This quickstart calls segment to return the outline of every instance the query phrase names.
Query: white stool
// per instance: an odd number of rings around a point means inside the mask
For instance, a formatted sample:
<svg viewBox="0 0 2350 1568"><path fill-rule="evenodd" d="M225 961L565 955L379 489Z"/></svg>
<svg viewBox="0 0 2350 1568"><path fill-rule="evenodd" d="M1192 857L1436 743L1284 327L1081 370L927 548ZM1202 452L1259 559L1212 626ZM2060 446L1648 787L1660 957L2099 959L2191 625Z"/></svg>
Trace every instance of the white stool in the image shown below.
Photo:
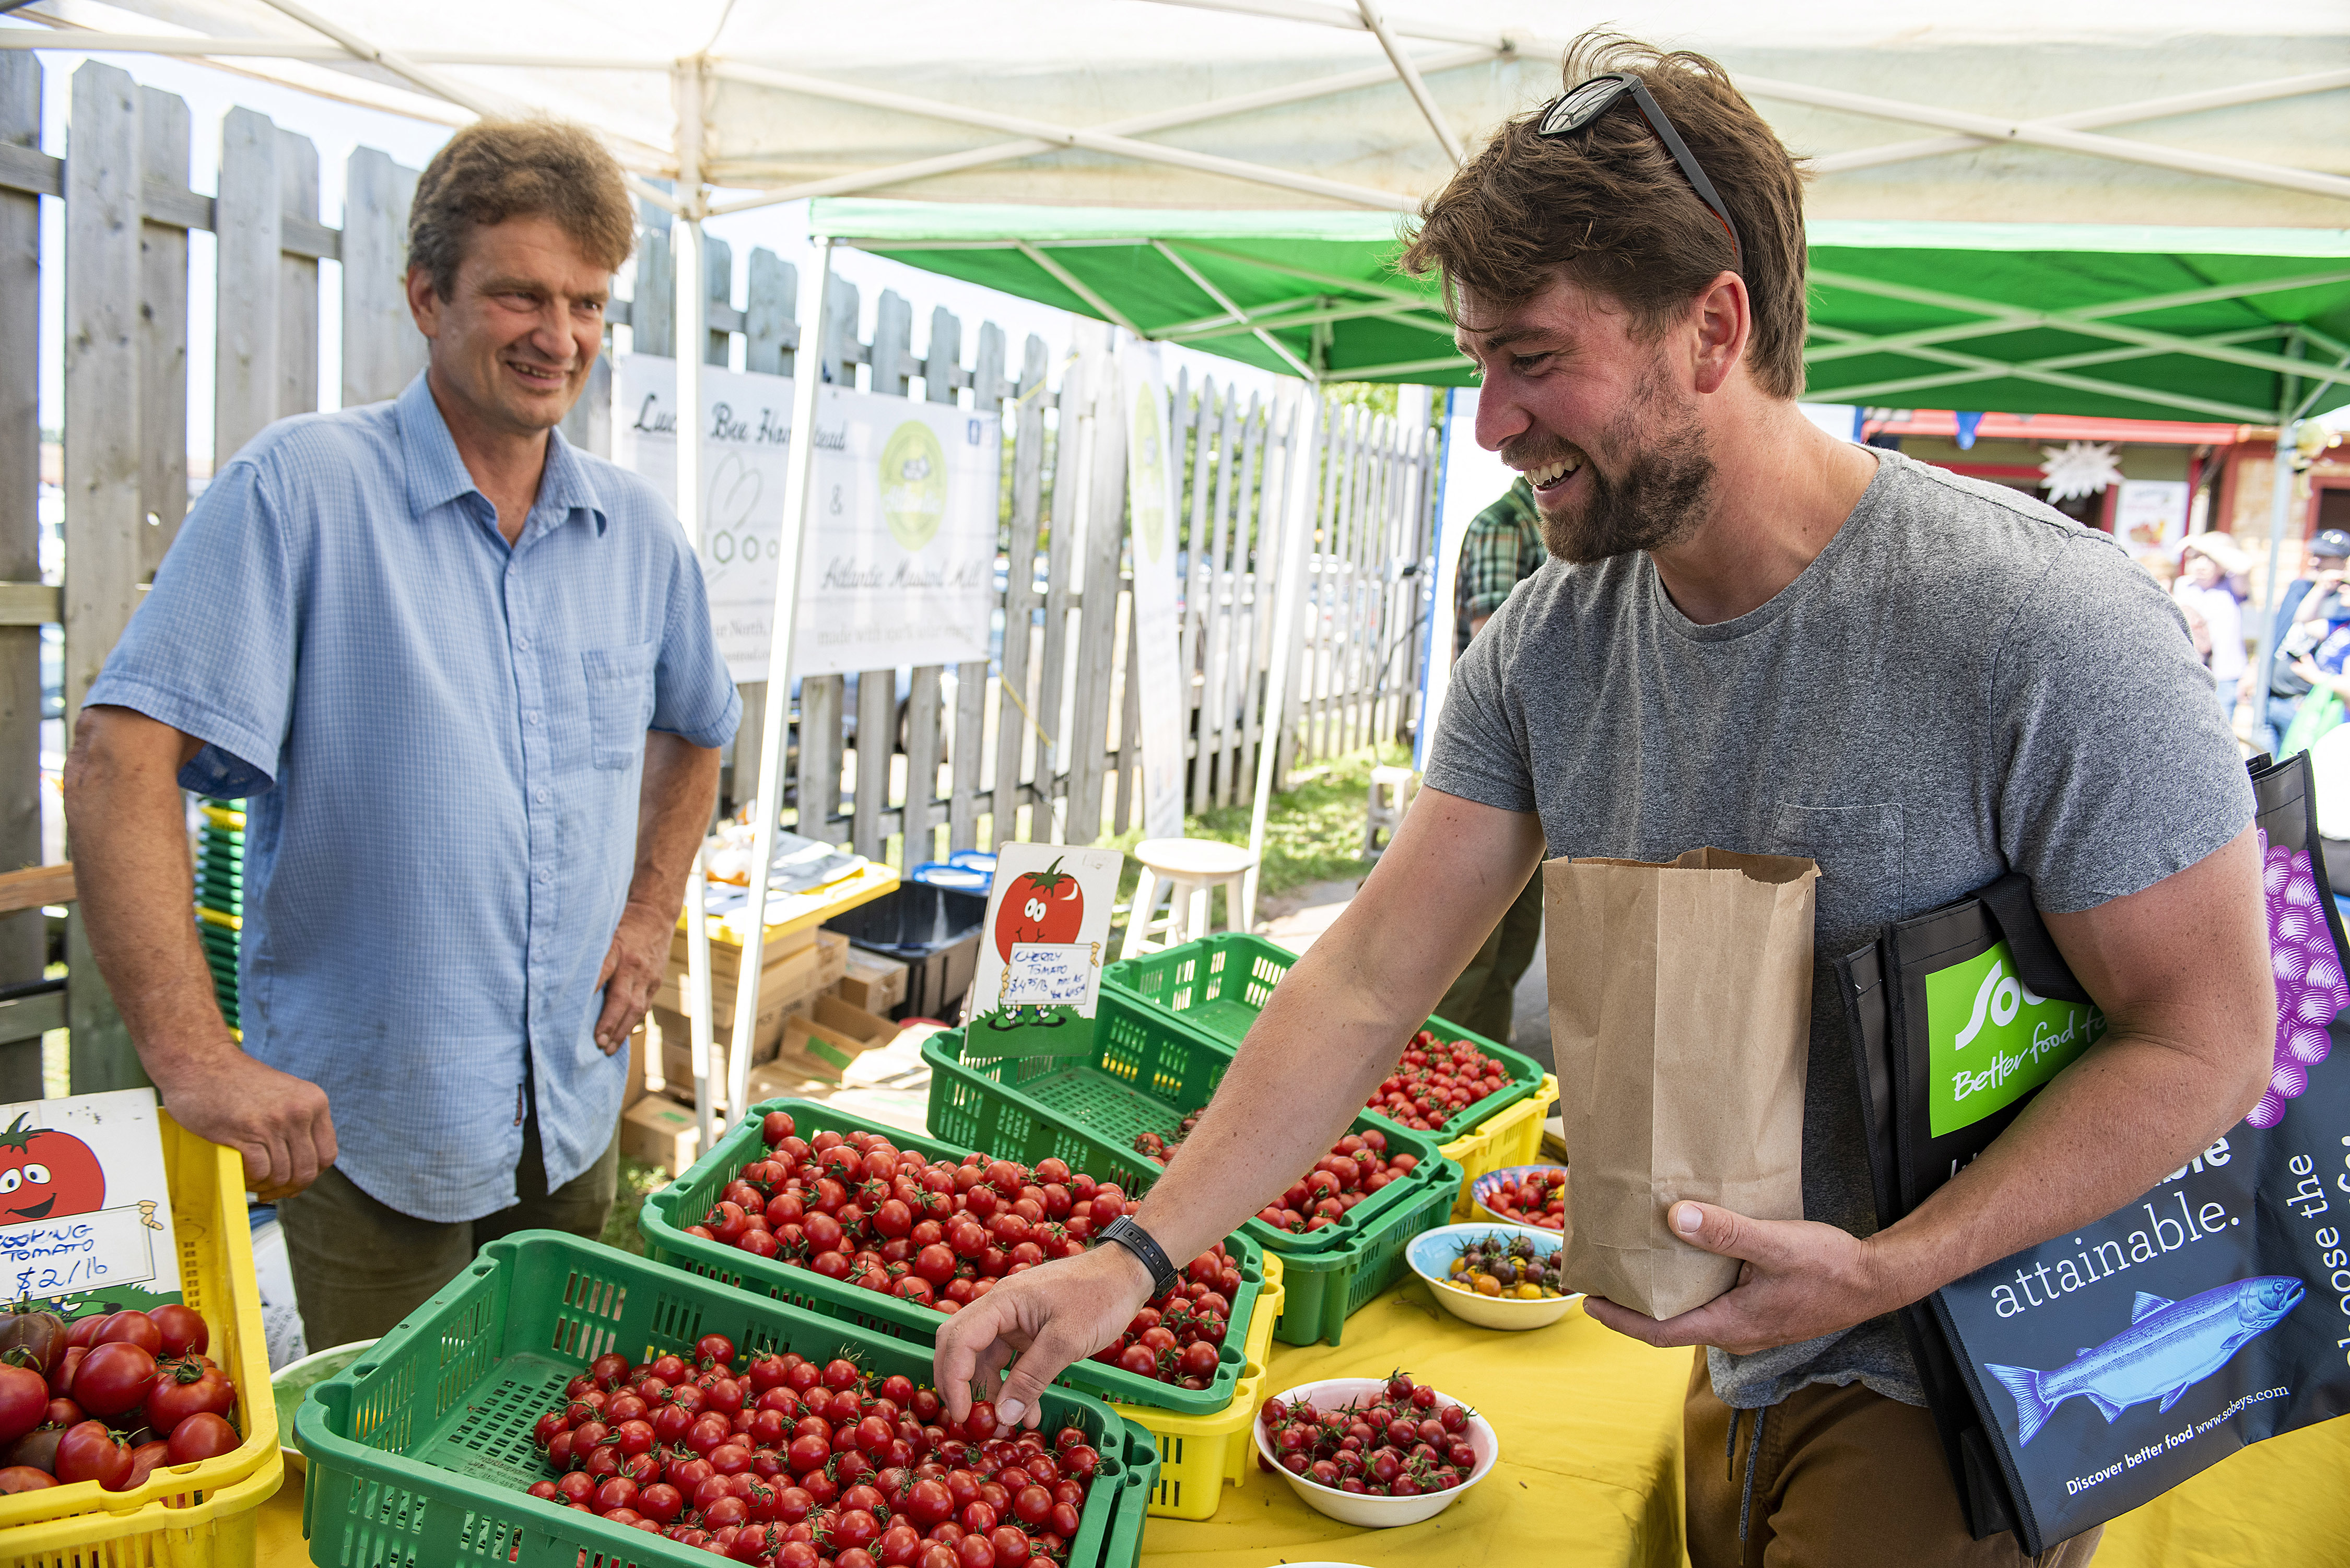
<svg viewBox="0 0 2350 1568"><path fill-rule="evenodd" d="M1372 768L1369 777L1366 830L1361 856L1366 858L1377 858L1388 845L1379 838L1383 830L1391 843L1412 797L1417 793L1414 772L1405 766L1383 765Z"/></svg>
<svg viewBox="0 0 2350 1568"><path fill-rule="evenodd" d="M1245 876L1257 865L1257 856L1247 848L1211 840L1164 838L1142 840L1132 851L1142 866L1119 956L1122 961L1155 948L1172 946L1208 933L1211 889L1222 885L1227 899L1227 930L1240 917ZM1161 892L1169 898L1169 911L1163 922L1152 919Z"/></svg>

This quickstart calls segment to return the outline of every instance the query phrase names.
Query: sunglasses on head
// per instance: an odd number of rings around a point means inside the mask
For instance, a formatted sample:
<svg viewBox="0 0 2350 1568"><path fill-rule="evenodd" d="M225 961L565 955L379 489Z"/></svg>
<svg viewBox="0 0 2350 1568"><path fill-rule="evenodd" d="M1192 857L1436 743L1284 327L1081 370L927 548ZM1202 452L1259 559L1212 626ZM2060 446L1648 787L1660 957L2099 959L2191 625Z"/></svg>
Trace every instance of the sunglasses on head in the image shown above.
<svg viewBox="0 0 2350 1568"><path fill-rule="evenodd" d="M1693 189L1727 233L1733 249L1733 269L1742 273L1742 251L1734 224L1712 184L1670 121L1637 74L1622 72L1596 77L1570 89L1547 108L1536 132L1545 140L1567 135L1584 129L1627 96L1652 131L1665 146Z"/></svg>

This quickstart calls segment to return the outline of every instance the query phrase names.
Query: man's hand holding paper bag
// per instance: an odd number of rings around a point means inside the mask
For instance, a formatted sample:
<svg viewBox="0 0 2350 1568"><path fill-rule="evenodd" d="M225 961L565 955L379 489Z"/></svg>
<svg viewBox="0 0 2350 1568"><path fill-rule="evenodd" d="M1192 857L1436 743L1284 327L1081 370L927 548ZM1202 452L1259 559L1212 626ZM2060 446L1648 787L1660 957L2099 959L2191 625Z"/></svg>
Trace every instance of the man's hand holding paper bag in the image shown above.
<svg viewBox="0 0 2350 1568"><path fill-rule="evenodd" d="M1566 1277L1593 1296L1587 1310L1602 1324L1656 1345L1710 1344L1740 1354L1849 1327L1856 1301L1872 1301L1866 1245L1838 1228L1803 1221L1802 1140L1812 985L1815 863L1700 847L1663 865L1613 859L1558 859L1544 865L1553 1039L1570 1162Z"/></svg>

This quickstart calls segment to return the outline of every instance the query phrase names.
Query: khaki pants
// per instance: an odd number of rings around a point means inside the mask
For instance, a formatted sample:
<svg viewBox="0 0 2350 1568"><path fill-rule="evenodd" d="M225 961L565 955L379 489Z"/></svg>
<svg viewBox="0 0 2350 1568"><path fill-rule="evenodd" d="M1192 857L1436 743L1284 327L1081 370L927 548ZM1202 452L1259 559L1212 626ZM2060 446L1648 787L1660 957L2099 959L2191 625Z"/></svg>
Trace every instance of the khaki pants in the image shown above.
<svg viewBox="0 0 2350 1568"><path fill-rule="evenodd" d="M308 1348L313 1352L382 1335L464 1269L484 1243L525 1229L552 1229L598 1240L616 1197L619 1125L603 1154L581 1175L548 1194L536 1112L527 1120L516 1172L516 1203L474 1221L438 1222L417 1219L385 1205L331 1167L307 1190L282 1201L278 1210Z"/></svg>
<svg viewBox="0 0 2350 1568"><path fill-rule="evenodd" d="M1478 951L1438 1003L1433 1015L1504 1045L1510 1042L1516 985L1529 966L1541 932L1544 909L1544 881L1539 867L1515 901L1510 906Z"/></svg>
<svg viewBox="0 0 2350 1568"><path fill-rule="evenodd" d="M1769 1410L1755 1438L1757 1411L1736 1411L1737 1442L1730 1441L1733 1411L1713 1393L1702 1348L1698 1350L1684 1407L1686 1525L1691 1568L1860 1568L1894 1563L1917 1568L2084 1568L2095 1550L2102 1530L2088 1531L2032 1559L2006 1532L1977 1542L1968 1533L1938 1433L1928 1411L1877 1395L1860 1385L1805 1386ZM1744 1542L1739 1538L1750 1444L1753 1446L1752 1491Z"/></svg>

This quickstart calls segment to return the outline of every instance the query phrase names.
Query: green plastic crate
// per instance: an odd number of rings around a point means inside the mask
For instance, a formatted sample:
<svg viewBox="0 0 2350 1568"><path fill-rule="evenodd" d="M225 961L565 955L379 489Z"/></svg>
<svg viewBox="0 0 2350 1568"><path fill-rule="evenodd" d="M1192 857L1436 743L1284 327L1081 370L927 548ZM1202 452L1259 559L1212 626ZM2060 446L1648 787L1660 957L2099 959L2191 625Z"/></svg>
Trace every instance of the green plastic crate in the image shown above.
<svg viewBox="0 0 2350 1568"><path fill-rule="evenodd" d="M1231 1062L1232 1049L1179 1026L1169 1016L1104 991L1099 1001L1092 1056L988 1057L960 1030L933 1034L921 1048L931 1073L927 1120L935 1131L983 1147L1056 1136L1080 1143L1087 1169L1120 1171L1131 1192L1146 1190L1161 1168L1131 1147L1137 1132L1164 1132L1209 1101ZM1410 1152L1419 1161L1412 1174L1357 1204L1347 1224L1308 1236L1293 1235L1251 1218L1240 1234L1281 1254L1290 1292L1274 1335L1288 1344L1340 1343L1346 1318L1400 1276L1405 1245L1423 1231L1448 1220L1462 1178L1431 1139L1363 1112L1350 1125L1356 1132L1377 1127L1395 1152Z"/></svg>
<svg viewBox="0 0 2350 1568"><path fill-rule="evenodd" d="M1297 955L1274 942L1248 933L1220 933L1112 964L1104 970L1103 989L1173 1018L1177 1023L1236 1049ZM1431 1015L1423 1026L1447 1041L1466 1039L1509 1069L1509 1081L1501 1091L1471 1103L1424 1135L1439 1144L1451 1143L1539 1087L1545 1073L1536 1061L1477 1033ZM1394 1119L1374 1110L1381 1128L1402 1130Z"/></svg>
<svg viewBox="0 0 2350 1568"><path fill-rule="evenodd" d="M1035 1140L1014 1144L983 1141L958 1143L916 1137L820 1103L787 1098L764 1102L718 1139L712 1150L670 1185L647 1197L638 1224L654 1260L819 1314L848 1321L870 1332L929 1347L947 1316L927 1308L685 1232L709 1210L736 1170L765 1148L758 1123L771 1109L786 1111L803 1138L823 1130L878 1132L903 1151L957 1161L972 1149L1032 1165L1051 1154L1070 1158L1057 1145L1031 1155ZM1237 1234L1226 1240L1243 1282L1230 1303L1233 1332L1219 1349L1218 1373L1206 1390L1188 1390L1086 1358L1068 1368L1057 1381L1116 1401L1202 1415L1228 1408L1245 1368L1243 1339L1263 1280L1263 1248L1256 1241ZM1103 1179L1103 1169L1071 1159L1071 1165Z"/></svg>
<svg viewBox="0 0 2350 1568"><path fill-rule="evenodd" d="M312 1562L325 1568L402 1568L488 1561L521 1568L578 1568L581 1563L704 1568L712 1554L526 1495L527 1485L553 1474L530 1438L538 1414L557 1405L563 1386L607 1349L636 1358L690 1348L703 1333L730 1334L743 1354L787 1348L818 1360L847 1355L872 1372L930 1379L929 1349L740 1293L561 1232L528 1231L486 1244L473 1263L343 1372L310 1388L295 1416L295 1439L307 1459L303 1508ZM1054 1387L1042 1399L1048 1425L1078 1424L1103 1456L1068 1556L1072 1565L1131 1568L1159 1462L1154 1441L1093 1397Z"/></svg>

